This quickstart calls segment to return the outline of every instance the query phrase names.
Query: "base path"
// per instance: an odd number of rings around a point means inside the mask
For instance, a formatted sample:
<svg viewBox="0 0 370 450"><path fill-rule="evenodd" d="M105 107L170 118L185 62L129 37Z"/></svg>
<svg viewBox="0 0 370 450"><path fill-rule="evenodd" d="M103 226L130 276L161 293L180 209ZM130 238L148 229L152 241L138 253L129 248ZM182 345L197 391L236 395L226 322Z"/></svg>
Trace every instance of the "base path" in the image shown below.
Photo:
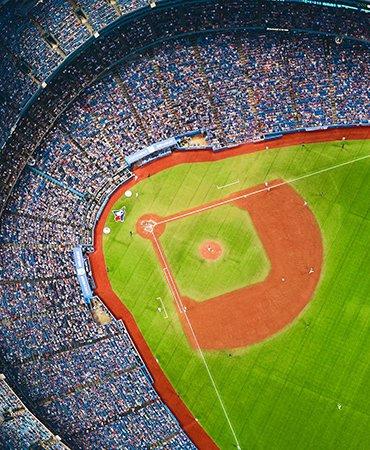
<svg viewBox="0 0 370 450"><path fill-rule="evenodd" d="M125 306L122 300L114 293L107 274L103 250L103 229L106 221L111 212L113 206L122 196L126 190L130 189L144 178L166 169L183 163L215 161L234 156L265 150L267 144L269 149L293 145L340 140L344 135L348 140L359 139L365 139L369 137L370 131L368 127L355 127L330 130L303 132L287 135L282 138L264 143L265 142L244 144L226 151L215 153L210 150L175 152L167 157L152 162L134 170L138 180L131 180L118 188L112 195L103 210L95 226L94 235L94 252L89 257L96 286L95 294L99 296L116 319L122 319L154 380L154 386L161 398L175 415L182 427L198 448L203 450L216 449L217 447L193 416L172 386L156 360L138 327L131 313Z"/></svg>
<svg viewBox="0 0 370 450"><path fill-rule="evenodd" d="M239 207L249 213L271 263L271 270L267 278L263 281L202 302L197 302L188 298L182 299L200 346L204 349L219 349L243 347L259 342L274 335L292 322L311 300L320 277L323 258L323 248L320 230L315 218L300 196L288 184L269 191L261 193L236 202ZM193 337L188 334L189 340Z"/></svg>
<svg viewBox="0 0 370 450"><path fill-rule="evenodd" d="M159 260L170 290L173 296L184 331L193 347L209 350L231 349L245 347L271 337L293 321L312 298L320 276L323 257L323 247L320 229L315 217L299 194L288 184L284 184L284 180L273 180L268 186L260 185L230 195L225 198L163 218L156 216L149 233L145 234L141 231L141 235L151 240L156 254ZM160 236L166 223L200 213L210 208L215 208L226 203L240 208L249 214L270 261L271 267L270 273L264 281L200 302L182 296L160 242ZM202 256L210 258L223 250L212 242L206 242L202 249ZM146 220L138 219L142 227Z"/></svg>

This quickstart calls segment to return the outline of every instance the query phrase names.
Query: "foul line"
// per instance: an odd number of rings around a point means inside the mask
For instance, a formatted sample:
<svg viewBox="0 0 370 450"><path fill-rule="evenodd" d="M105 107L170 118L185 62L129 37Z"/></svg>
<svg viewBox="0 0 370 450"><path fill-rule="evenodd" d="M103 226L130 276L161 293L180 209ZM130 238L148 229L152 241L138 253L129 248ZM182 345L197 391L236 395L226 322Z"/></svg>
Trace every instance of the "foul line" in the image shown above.
<svg viewBox="0 0 370 450"><path fill-rule="evenodd" d="M367 155L342 163L332 166L294 178L290 180L280 182L272 185L268 185L263 188L238 196L225 199L203 207L186 212L182 213L164 220L157 222L154 226L167 223L190 216L196 214L230 203L241 199L249 197L256 194L268 191L272 188L280 187L287 184L291 184L306 178L322 173L333 170L340 167L354 163L358 161L364 160L370 157L370 155Z"/></svg>
<svg viewBox="0 0 370 450"><path fill-rule="evenodd" d="M178 300L179 296L177 291L177 287L172 277L172 275L166 263L166 260L158 241L153 231L151 233L153 237L153 241L154 241L160 256L161 262L162 260L163 270L167 283L174 298L177 306L179 310L180 314L184 312L182 302Z"/></svg>
<svg viewBox="0 0 370 450"><path fill-rule="evenodd" d="M153 231L152 233L153 239L161 258L164 272L166 277L167 283L174 298L181 315L182 313L185 317L187 322L195 343L207 372L209 378L215 391L217 397L232 434L234 438L237 445L237 449L240 450L241 447L230 419L217 386L208 365L203 352L201 348L194 330L190 320L187 313L187 308L183 305L181 297L179 293L175 282L168 266L160 245Z"/></svg>

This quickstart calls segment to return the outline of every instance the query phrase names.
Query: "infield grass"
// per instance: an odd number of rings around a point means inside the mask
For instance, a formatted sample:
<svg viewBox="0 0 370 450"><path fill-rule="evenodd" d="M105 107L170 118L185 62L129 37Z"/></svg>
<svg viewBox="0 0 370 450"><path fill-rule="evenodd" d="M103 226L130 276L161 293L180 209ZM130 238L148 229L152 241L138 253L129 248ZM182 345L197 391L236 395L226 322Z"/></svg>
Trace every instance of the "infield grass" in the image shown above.
<svg viewBox="0 0 370 450"><path fill-rule="evenodd" d="M369 308L370 276L370 160L367 159L301 180L293 185L307 202L317 218L323 235L325 260L320 283L310 304L292 324L269 340L245 349L205 352L205 357L219 390L242 449L366 449L370 443ZM146 212L165 216L214 200L231 193L276 178L290 179L366 155L370 155L370 144L366 141L348 141L343 150L338 142L284 148L244 155L216 162L186 164L171 168L140 182L133 190L133 198L119 200L113 209L126 205L128 213L125 224L114 223L112 215L107 222L113 232L104 238L104 250L112 287L133 314L150 347L176 390L195 416L222 449L235 449L235 443L202 361L198 354L191 349L184 335L169 291L150 242L137 235L130 237L129 231L134 230L137 219ZM180 239L180 245L169 249L171 261L183 289L201 291L201 277L187 275L186 264L192 264L192 238L196 222L189 221L184 230L185 220L174 224L165 247L171 247L171 239ZM242 257L261 264L261 278L266 267L252 229L247 226L251 239ZM169 314L168 320L158 309L157 297L161 297ZM224 189L221 195L217 187L238 180L239 184ZM259 275L253 271L245 276L251 281ZM203 226L202 236L206 237L207 226Z"/></svg>
<svg viewBox="0 0 370 450"><path fill-rule="evenodd" d="M245 286L265 279L270 269L270 263L248 213L234 205L225 205L214 209L168 223L165 231L160 239L167 258L181 294L198 301L205 300L241 288ZM221 244L223 251L222 256L217 261L205 260L199 253L199 247L207 240L214 240Z"/></svg>

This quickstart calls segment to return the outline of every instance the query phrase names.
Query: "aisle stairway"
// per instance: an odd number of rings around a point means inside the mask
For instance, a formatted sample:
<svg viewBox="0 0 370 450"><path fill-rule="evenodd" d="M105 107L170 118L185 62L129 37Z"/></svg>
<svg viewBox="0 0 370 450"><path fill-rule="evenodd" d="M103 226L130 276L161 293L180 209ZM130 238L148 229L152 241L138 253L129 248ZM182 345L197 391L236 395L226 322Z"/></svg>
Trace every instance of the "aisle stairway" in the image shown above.
<svg viewBox="0 0 370 450"><path fill-rule="evenodd" d="M208 80L204 64L199 48L195 41L192 48L192 52L194 56L198 66L199 72L203 81L204 85L205 92L211 106L212 112L214 116L214 120L216 124L216 128L218 129L219 139L221 139L223 133L222 132L223 128L219 113L218 108L215 104L214 98Z"/></svg>
<svg viewBox="0 0 370 450"><path fill-rule="evenodd" d="M338 123L337 106L335 98L336 96L335 90L336 91L334 84L334 77L333 56L332 49L328 42L325 38L323 41L327 64L328 84L328 89L330 105L331 106L330 111L331 115L331 119L333 123Z"/></svg>
<svg viewBox="0 0 370 450"><path fill-rule="evenodd" d="M247 94L248 102L253 115L254 121L255 122L258 134L261 134L263 129L262 124L259 118L258 111L258 106L253 90L250 76L248 70L248 64L247 57L245 53L245 49L243 47L239 42L237 46L237 50L244 69L245 80L246 80L245 86L245 90Z"/></svg>
<svg viewBox="0 0 370 450"><path fill-rule="evenodd" d="M132 112L137 122L140 126L141 130L143 131L146 136L148 136L148 131L146 125L143 121L140 114L137 109L134 102L131 97L129 92L119 72L115 71L113 74L113 77L117 83L120 89L122 96L126 99L130 106Z"/></svg>

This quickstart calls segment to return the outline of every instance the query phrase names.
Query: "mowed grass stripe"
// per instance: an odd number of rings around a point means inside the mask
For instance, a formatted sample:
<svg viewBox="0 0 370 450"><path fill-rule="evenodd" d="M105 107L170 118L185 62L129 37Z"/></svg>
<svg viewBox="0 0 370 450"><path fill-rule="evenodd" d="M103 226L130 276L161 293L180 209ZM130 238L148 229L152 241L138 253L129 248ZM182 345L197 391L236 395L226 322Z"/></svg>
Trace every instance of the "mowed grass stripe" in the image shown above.
<svg viewBox="0 0 370 450"><path fill-rule="evenodd" d="M283 332L269 340L249 348L230 352L207 352L206 357L243 448L258 449L292 449L365 448L370 439L370 422L368 412L370 384L367 368L370 357L368 346L369 312L368 302L370 263L367 253L370 247L369 210L369 159L293 183L295 187L308 202L322 229L325 246L324 273L313 300L303 314ZM233 449L233 441L204 368L197 354L191 350L183 334L173 302L149 243L136 236L129 240L127 229L133 226L140 215L150 212L166 215L208 202L264 181L278 177L289 179L370 153L368 141L346 142L342 151L340 142L299 146L256 153L212 163L188 164L178 166L144 180L134 188L140 193L139 199L121 200L129 206L127 224L114 224L110 218L111 236L104 238L106 259L112 270L110 274L112 285L133 313L150 346L173 385L197 418L223 449ZM150 302L161 295L170 316L167 321ZM239 178L239 184L220 190L215 186L232 182ZM120 264L120 270L114 270L115 264ZM145 257L144 267L138 262ZM337 407L337 402L343 405L341 411ZM122 245L127 246L122 254Z"/></svg>

